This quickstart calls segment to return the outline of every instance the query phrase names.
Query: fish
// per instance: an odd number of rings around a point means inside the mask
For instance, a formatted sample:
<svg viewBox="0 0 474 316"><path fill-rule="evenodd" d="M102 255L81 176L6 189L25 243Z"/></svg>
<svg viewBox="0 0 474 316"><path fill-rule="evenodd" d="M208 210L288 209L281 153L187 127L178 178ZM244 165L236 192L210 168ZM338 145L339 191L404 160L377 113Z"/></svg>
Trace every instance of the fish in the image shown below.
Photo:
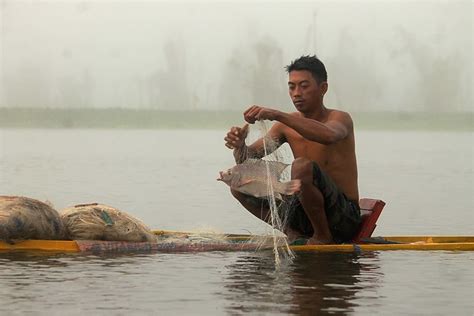
<svg viewBox="0 0 474 316"><path fill-rule="evenodd" d="M226 183L230 188L245 194L253 196L258 198L262 198L270 196L269 188L270 184L273 188L275 198L282 200L282 195L293 195L300 191L301 185L301 181L296 179L286 182L279 182L282 173L289 165L281 162L250 158L241 163L236 165L226 171L220 171L217 180Z"/></svg>

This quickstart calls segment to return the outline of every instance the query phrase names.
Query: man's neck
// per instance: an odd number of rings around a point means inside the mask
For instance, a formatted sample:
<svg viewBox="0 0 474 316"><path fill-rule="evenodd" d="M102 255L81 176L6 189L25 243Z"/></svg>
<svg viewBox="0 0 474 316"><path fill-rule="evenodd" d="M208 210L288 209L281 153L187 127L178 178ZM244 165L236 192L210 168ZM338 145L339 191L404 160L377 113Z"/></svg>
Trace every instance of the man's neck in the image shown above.
<svg viewBox="0 0 474 316"><path fill-rule="evenodd" d="M304 113L302 113L303 117L320 121L324 120L327 116L328 112L327 108L321 103L320 105L315 107L313 111Z"/></svg>

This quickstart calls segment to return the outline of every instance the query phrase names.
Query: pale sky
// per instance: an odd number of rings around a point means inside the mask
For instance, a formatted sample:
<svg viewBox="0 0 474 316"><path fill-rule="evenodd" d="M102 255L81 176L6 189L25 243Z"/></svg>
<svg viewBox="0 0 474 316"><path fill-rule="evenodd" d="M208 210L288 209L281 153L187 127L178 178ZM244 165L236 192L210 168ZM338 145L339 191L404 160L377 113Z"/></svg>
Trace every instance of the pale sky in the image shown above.
<svg viewBox="0 0 474 316"><path fill-rule="evenodd" d="M304 54L317 54L327 66L330 88L326 101L327 106L356 111L474 111L472 95L473 51L473 1L410 1L406 0L364 1L175 1L75 1L22 1L2 0L1 4L0 27L0 107L109 107L179 109L242 109L253 103L291 109L287 94L285 66L292 60Z"/></svg>

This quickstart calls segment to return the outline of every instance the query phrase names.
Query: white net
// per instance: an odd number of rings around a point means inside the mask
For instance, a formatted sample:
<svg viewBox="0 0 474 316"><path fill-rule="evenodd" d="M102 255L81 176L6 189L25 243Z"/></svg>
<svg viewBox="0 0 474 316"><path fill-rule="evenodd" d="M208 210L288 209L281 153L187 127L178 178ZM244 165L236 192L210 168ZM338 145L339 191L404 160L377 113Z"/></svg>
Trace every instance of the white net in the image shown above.
<svg viewBox="0 0 474 316"><path fill-rule="evenodd" d="M96 203L79 205L65 209L61 212L61 218L66 228L70 239L87 240L127 241L136 242L155 242L156 238L152 231L138 219L124 212L109 206Z"/></svg>
<svg viewBox="0 0 474 316"><path fill-rule="evenodd" d="M256 124L263 138L264 152L264 161L266 162L267 180L267 189L268 193L267 197L269 208L269 217L268 222L271 226L271 234L273 242L273 250L275 257L275 263L278 268L282 264L282 259L287 260L292 260L294 255L289 246L288 241L282 233L286 231L285 227L286 227L288 215L288 209L285 203L280 203L280 207L277 203L275 190L273 181L269 181L272 177L269 162L270 161L284 162L286 157L284 156L283 152L277 149L278 144L272 139L266 136L269 129L265 121L258 121ZM289 173L287 172L284 176L289 179Z"/></svg>

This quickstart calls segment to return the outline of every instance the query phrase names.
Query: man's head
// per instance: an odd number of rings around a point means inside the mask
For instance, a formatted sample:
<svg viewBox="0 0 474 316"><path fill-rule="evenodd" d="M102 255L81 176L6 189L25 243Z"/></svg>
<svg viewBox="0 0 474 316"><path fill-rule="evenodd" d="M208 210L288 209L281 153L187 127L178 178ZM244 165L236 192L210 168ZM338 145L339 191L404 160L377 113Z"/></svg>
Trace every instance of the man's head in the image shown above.
<svg viewBox="0 0 474 316"><path fill-rule="evenodd" d="M309 71L318 84L320 84L323 82L327 82L327 73L326 69L324 65L315 55L311 56L302 56L295 60L285 67L288 73L295 71L299 71L304 70Z"/></svg>
<svg viewBox="0 0 474 316"><path fill-rule="evenodd" d="M327 78L327 73L324 64L315 56L302 56L294 61L286 67L289 77L288 85L289 89L289 94L297 110L304 114L308 114L316 110L323 105L323 98L328 89Z"/></svg>

